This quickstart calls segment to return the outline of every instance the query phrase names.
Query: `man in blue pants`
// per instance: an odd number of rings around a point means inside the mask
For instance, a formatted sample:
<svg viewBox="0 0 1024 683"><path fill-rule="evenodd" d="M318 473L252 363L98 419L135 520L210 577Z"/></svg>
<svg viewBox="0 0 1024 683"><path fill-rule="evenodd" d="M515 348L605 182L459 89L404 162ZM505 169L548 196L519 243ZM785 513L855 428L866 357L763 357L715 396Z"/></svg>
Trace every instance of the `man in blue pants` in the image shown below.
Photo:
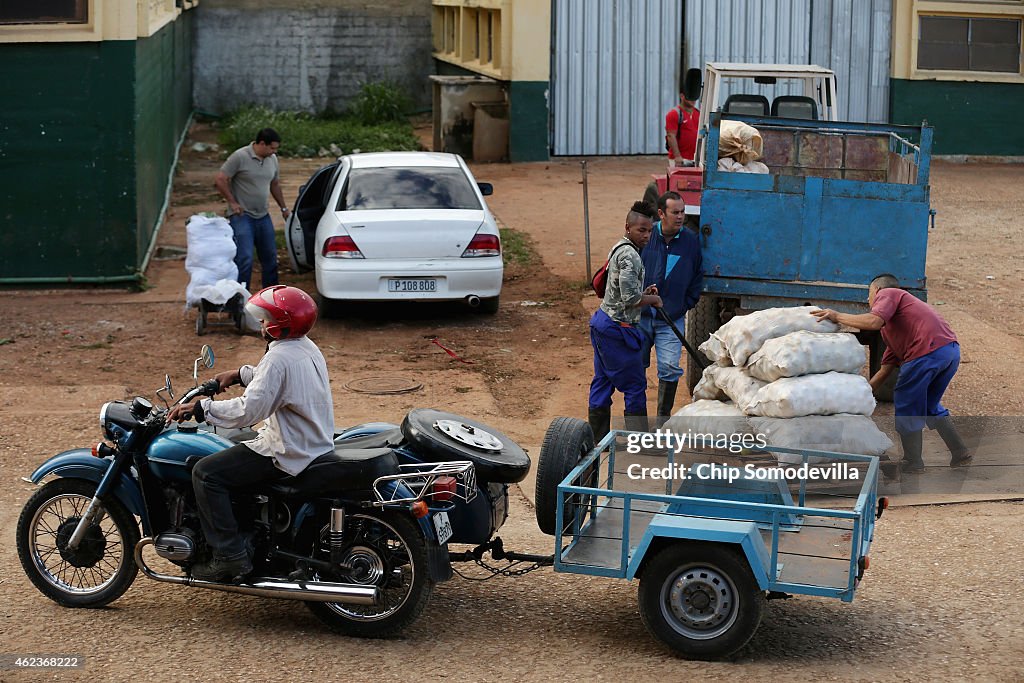
<svg viewBox="0 0 1024 683"><path fill-rule="evenodd" d="M260 260L263 288L279 284L276 241L273 221L268 210L268 193L274 198L286 221L289 214L280 184L277 154L281 139L275 129L265 128L258 132L254 142L233 152L223 164L215 179L215 187L229 204L229 221L233 229L236 248L235 262L238 268L238 281L249 289L255 250Z"/></svg>
<svg viewBox="0 0 1024 683"><path fill-rule="evenodd" d="M642 201L633 204L626 218L625 234L613 247L609 255L606 290L602 303L590 320L590 335L594 353L594 373L589 396L589 422L597 442L610 431L612 394L615 389L624 394L626 430L647 431L646 381L642 361L642 335L637 327L643 307L652 306L661 307L661 299L653 286L644 290L644 268L639 252L651 238L655 208Z"/></svg>
<svg viewBox="0 0 1024 683"><path fill-rule="evenodd" d="M701 245L697 235L684 227L685 213L685 202L679 194L669 190L658 199L660 221L655 223L652 237L641 253L645 271L644 287L655 286L664 303L662 309L680 331L684 330L685 314L699 301L703 282ZM644 368L649 367L651 350L655 348L659 383L657 409L659 425L671 416L679 379L684 374L680 366L682 342L669 325L660 318L652 308L644 308L639 327L644 334Z"/></svg>
<svg viewBox="0 0 1024 683"><path fill-rule="evenodd" d="M887 274L875 278L869 286L869 313L854 315L840 313L827 309L813 311L811 315L862 330L879 330L887 346L880 369L870 380L873 390L881 386L898 364L900 372L894 394L896 426L903 448L904 457L900 468L906 472L921 472L924 468L922 453L922 430L926 426L937 431L951 453L950 468L969 464L973 457L959 435L950 417L950 412L941 403L942 396L957 370L960 360L960 348L956 337L946 321L930 306L899 287L897 278Z"/></svg>

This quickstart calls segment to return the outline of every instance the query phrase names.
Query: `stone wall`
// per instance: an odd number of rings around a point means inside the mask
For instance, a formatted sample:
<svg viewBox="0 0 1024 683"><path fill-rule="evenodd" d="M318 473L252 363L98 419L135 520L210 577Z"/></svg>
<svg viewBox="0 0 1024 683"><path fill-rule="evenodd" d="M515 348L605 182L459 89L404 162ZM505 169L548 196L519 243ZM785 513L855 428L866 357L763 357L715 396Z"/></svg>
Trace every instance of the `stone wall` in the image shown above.
<svg viewBox="0 0 1024 683"><path fill-rule="evenodd" d="M198 111L219 114L245 104L260 104L279 110L344 111L363 83L384 80L396 81L405 89L417 107L428 108L432 97L428 77L434 71L431 50L431 6L429 0L377 0L372 2L345 0L204 0L197 9L194 63L194 102Z"/></svg>

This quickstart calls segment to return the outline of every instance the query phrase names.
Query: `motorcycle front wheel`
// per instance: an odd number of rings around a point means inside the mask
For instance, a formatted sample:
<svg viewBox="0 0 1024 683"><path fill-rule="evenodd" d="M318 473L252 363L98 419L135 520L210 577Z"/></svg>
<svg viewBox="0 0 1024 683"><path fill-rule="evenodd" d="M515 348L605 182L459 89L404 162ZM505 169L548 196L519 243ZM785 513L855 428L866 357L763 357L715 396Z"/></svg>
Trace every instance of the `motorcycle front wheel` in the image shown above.
<svg viewBox="0 0 1024 683"><path fill-rule="evenodd" d="M62 606L92 608L104 606L120 597L131 585L138 573L132 552L140 539L139 529L133 515L114 498L105 503L102 513L87 529L77 549L68 548L68 541L88 507L96 489L96 483L75 479L61 478L50 482L38 490L25 504L17 524L16 542L20 561L29 579L45 595Z"/></svg>
<svg viewBox="0 0 1024 683"><path fill-rule="evenodd" d="M378 586L382 603L374 606L313 602L305 603L315 615L335 631L352 636L368 638L379 638L395 635L414 622L426 607L434 586L428 571L427 551L423 533L409 516L382 511L377 513L348 515L345 524L346 547L342 564L350 568L344 570L344 578L351 583ZM321 560L330 558L327 526L321 531L314 556Z"/></svg>

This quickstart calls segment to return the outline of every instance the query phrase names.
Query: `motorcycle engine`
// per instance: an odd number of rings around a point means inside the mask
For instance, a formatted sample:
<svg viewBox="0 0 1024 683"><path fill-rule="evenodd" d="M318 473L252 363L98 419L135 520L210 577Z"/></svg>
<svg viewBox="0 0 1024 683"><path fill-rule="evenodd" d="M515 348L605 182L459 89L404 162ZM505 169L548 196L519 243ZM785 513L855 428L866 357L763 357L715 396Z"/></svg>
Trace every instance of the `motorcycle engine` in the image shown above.
<svg viewBox="0 0 1024 683"><path fill-rule="evenodd" d="M154 549L159 556L176 563L187 562L193 559L197 545L192 530L185 528L161 533L154 540Z"/></svg>

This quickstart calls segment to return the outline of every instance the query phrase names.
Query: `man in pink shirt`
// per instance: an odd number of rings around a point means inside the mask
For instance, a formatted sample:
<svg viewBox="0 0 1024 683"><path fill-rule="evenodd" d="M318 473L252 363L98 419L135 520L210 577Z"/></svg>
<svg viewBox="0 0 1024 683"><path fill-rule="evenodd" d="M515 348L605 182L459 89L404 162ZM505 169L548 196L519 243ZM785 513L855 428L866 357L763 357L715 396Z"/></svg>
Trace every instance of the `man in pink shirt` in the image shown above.
<svg viewBox="0 0 1024 683"><path fill-rule="evenodd" d="M891 275L880 275L871 282L869 289L869 313L854 315L841 313L828 309L812 311L812 315L860 330L880 330L887 347L879 370L869 381L874 390L883 384L898 365L900 372L894 395L896 426L903 447L904 459L901 467L903 471L918 472L924 469L922 454L922 430L926 426L937 431L951 452L950 467L968 465L972 457L953 424L948 410L941 405L941 399L959 365L960 353L957 338L945 320L930 306L899 287L897 279Z"/></svg>

